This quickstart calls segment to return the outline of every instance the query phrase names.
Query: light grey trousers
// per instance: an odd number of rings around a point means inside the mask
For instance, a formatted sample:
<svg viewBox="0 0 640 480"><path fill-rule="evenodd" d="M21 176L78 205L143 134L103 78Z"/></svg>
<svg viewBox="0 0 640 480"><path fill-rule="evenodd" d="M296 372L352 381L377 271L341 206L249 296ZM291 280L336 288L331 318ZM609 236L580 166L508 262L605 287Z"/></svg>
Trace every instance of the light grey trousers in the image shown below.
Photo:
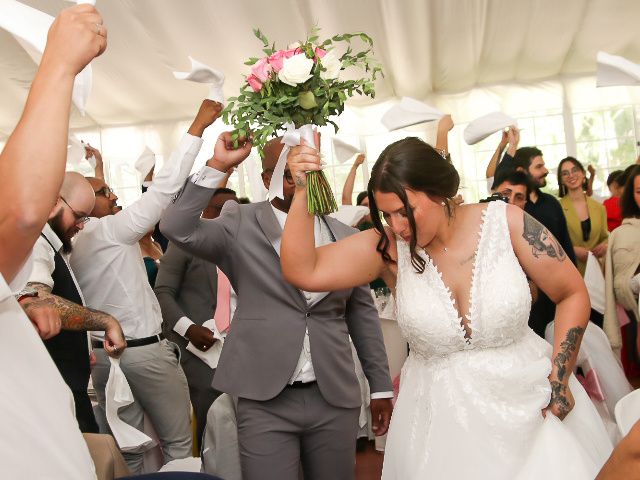
<svg viewBox="0 0 640 480"><path fill-rule="evenodd" d="M268 401L257 401L239 398L237 409L238 437L243 480L298 480L301 465L305 480L352 480L355 475L355 452L360 408L339 408L326 403L316 383L300 388L286 387L277 397Z"/></svg>
<svg viewBox="0 0 640 480"><path fill-rule="evenodd" d="M127 348L120 358L120 365L131 388L135 402L119 411L120 419L142 432L144 427L144 413L148 414L160 441L165 463L178 459L192 456L192 439L190 417L190 401L187 381L178 359L178 346L166 340L151 345ZM95 348L97 363L91 373L100 408L105 412L105 389L109 374L110 363L103 349ZM143 453L122 453L132 474L141 474L143 467Z"/></svg>

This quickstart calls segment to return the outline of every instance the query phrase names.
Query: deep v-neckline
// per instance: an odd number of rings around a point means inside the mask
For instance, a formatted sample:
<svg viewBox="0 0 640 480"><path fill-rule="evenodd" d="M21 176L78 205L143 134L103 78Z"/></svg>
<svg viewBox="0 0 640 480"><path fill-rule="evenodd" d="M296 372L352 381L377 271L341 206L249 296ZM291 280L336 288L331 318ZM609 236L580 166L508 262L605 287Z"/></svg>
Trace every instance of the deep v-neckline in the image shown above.
<svg viewBox="0 0 640 480"><path fill-rule="evenodd" d="M428 260L428 264L436 275L438 284L443 294L447 299L447 304L453 316L452 320L456 325L463 336L463 340L470 345L474 337L474 330L472 325L476 324L475 320L475 289L477 281L478 259L485 234L488 212L492 204L490 203L482 210L480 225L478 231L478 240L475 248L469 290L469 306L468 313L463 316L456 306L456 300L452 294L451 290L445 283L441 272L429 254L423 250Z"/></svg>

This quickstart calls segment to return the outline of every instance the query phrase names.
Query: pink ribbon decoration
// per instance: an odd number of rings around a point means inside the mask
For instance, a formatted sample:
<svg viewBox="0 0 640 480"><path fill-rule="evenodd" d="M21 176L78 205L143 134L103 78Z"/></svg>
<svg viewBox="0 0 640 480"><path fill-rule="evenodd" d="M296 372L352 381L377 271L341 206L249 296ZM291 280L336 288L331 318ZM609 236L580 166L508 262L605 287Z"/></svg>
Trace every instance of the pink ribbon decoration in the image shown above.
<svg viewBox="0 0 640 480"><path fill-rule="evenodd" d="M576 377L581 384L591 399L597 401L604 401L604 395L595 369L592 369L587 372L586 377L580 375L576 375Z"/></svg>

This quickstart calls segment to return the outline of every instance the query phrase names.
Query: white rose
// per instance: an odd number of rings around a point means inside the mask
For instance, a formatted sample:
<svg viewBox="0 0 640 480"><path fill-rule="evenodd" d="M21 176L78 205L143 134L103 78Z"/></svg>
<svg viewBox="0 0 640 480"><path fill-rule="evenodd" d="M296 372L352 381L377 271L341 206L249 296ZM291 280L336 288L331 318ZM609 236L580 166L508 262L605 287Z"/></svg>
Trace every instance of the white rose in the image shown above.
<svg viewBox="0 0 640 480"><path fill-rule="evenodd" d="M322 58L320 60L321 65L327 70L321 71L320 75L322 79L329 80L338 78L342 65L340 60L333 50L331 50Z"/></svg>
<svg viewBox="0 0 640 480"><path fill-rule="evenodd" d="M312 77L311 71L314 65L313 59L308 59L304 53L297 54L283 60L283 67L278 73L279 80L289 85L294 86L298 84L303 83Z"/></svg>

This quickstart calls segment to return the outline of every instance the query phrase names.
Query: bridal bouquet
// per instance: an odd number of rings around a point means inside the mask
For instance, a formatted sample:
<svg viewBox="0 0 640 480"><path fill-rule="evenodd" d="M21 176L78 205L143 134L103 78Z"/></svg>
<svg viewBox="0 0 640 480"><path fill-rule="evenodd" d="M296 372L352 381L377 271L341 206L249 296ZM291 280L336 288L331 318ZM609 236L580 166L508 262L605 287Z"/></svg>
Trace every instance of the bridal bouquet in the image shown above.
<svg viewBox="0 0 640 480"><path fill-rule="evenodd" d="M305 41L290 45L287 49L277 50L260 30L254 30L254 34L262 43L265 56L250 58L245 64L252 68L238 96L230 98L222 114L225 122L235 128L232 137L235 142L252 131L253 143L260 150L268 140L280 130L286 130L283 139L285 146L272 176L270 195L282 197L282 182L287 154L291 146L300 144L303 138L308 145L314 145L318 148L314 127L332 124L337 131L337 125L329 118L343 112L345 100L353 95L358 94L375 98L374 82L377 76L382 74L381 67L371 58L373 43L371 38L363 33L337 35L320 43L316 27ZM323 171L307 173L308 208L310 213L325 214L337 211L337 205ZM340 79L342 72L351 67L359 67L365 76L358 79ZM337 53L336 48L340 43L342 54Z"/></svg>

